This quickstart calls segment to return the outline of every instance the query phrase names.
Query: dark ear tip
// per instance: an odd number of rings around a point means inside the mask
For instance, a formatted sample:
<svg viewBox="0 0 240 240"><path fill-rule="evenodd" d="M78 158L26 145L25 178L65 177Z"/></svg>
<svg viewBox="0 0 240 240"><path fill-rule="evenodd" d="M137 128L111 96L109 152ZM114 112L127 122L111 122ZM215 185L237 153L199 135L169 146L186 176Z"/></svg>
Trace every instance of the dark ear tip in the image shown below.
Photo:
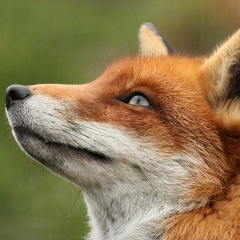
<svg viewBox="0 0 240 240"><path fill-rule="evenodd" d="M162 38L164 37L162 35L154 25L155 24L153 24L150 22L146 22L142 24L140 29L144 28L145 27L146 27L150 29L157 35Z"/></svg>
<svg viewBox="0 0 240 240"><path fill-rule="evenodd" d="M149 22L146 22L142 24L142 27L147 27L157 32L157 30L153 23Z"/></svg>
<svg viewBox="0 0 240 240"><path fill-rule="evenodd" d="M140 33L145 27L149 29L153 32L154 32L157 37L159 37L166 47L169 55L170 53L171 55L174 54L174 50L173 49L168 43L164 37L161 33L155 26L153 23L149 22L146 22L142 24L140 28Z"/></svg>

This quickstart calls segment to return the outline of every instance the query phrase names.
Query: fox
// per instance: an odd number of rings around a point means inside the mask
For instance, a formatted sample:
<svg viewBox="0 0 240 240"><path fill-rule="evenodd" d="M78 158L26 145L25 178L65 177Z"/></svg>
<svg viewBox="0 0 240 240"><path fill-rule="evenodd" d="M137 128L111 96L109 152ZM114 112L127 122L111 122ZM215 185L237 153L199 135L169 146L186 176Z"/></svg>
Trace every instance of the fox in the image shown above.
<svg viewBox="0 0 240 240"><path fill-rule="evenodd" d="M145 23L140 26L139 34L140 50L136 56L124 57L113 61L95 81L81 85L43 84L28 86L13 84L6 89L6 113L15 139L22 150L29 156L55 174L74 184L82 191L87 208L91 230L86 239L93 240L240 240L240 29L221 44L210 54L200 57L184 56L174 51L153 24Z"/></svg>

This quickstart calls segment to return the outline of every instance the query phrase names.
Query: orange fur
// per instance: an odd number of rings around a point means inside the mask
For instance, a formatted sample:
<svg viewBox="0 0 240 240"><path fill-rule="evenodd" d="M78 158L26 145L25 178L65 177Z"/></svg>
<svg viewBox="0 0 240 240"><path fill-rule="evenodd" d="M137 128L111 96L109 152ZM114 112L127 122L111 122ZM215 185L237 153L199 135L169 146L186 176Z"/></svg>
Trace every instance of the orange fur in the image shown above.
<svg viewBox="0 0 240 240"><path fill-rule="evenodd" d="M204 208L195 210L189 213L182 214L173 218L171 222L167 227L164 237L169 240L183 240L187 239L202 240L235 240L240 239L240 176L238 170L237 175L238 176L233 179L231 184L227 188L225 194L213 201L211 206L204 207Z"/></svg>

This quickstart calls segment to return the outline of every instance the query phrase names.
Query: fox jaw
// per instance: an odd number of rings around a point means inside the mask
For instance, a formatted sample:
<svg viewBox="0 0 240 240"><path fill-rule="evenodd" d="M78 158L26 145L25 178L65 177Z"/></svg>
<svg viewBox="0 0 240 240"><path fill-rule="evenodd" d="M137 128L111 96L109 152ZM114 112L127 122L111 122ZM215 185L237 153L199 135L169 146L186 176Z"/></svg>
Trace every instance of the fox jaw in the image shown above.
<svg viewBox="0 0 240 240"><path fill-rule="evenodd" d="M141 26L139 34L140 44L140 55L133 58L126 58L116 61L106 68L102 75L91 83L80 85L39 85L29 86L11 85L6 92L6 112L15 138L22 150L54 173L77 185L83 192L88 209L92 230L88 238L94 240L122 239L205 239L203 235L199 238L195 235L196 229L191 233L187 232L180 238L180 231L175 236L174 229L187 229L187 221L183 227L178 220L186 214L211 208L218 199L225 195L233 175L236 175L239 156L239 100L240 88L238 64L240 32L236 33L209 57L197 58L182 57L175 54L152 24L146 23ZM194 225L195 214L191 221ZM217 234L222 234L218 228Z"/></svg>

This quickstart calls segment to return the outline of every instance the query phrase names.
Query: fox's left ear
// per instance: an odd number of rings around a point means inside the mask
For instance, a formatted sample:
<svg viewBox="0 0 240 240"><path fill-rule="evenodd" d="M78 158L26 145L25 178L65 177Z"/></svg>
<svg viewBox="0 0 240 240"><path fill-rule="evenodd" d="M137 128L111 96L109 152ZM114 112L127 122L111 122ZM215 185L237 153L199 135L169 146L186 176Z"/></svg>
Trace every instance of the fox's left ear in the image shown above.
<svg viewBox="0 0 240 240"><path fill-rule="evenodd" d="M239 30L216 50L209 58L207 58L202 66L204 75L203 80L204 90L207 96L209 102L216 115L216 118L220 126L226 130L234 134L240 135L240 30Z"/></svg>
<svg viewBox="0 0 240 240"><path fill-rule="evenodd" d="M156 29L153 24L149 23L144 23L140 28L139 32L140 50L140 54L144 56L166 56L173 53L172 49L161 34Z"/></svg>

